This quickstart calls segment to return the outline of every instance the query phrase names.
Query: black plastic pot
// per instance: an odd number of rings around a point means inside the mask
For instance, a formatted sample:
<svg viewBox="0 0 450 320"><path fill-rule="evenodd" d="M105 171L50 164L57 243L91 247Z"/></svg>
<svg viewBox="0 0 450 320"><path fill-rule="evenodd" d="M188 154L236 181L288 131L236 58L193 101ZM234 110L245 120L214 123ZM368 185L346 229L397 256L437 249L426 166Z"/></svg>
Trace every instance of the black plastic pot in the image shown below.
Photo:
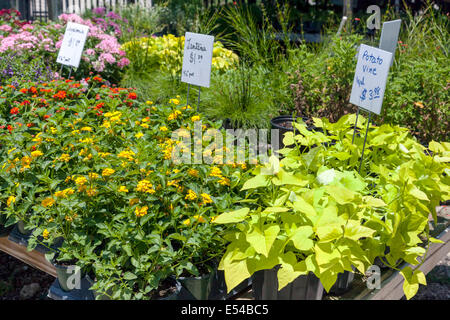
<svg viewBox="0 0 450 320"><path fill-rule="evenodd" d="M289 123L295 122L296 119L300 117L295 117L288 115L281 115L270 120L272 130L273 129L278 129L279 131L278 140L278 147L275 145L277 141L271 141L272 146L275 151L281 149L285 147L283 140L285 133L290 132L294 132L294 127L290 128L281 125L286 122L291 122ZM302 118L305 123L309 119L305 117L301 117ZM300 150L302 152L305 150ZM305 149L306 150L307 146Z"/></svg>
<svg viewBox="0 0 450 320"><path fill-rule="evenodd" d="M93 291L90 288L92 284L90 279L86 276L81 279L80 285L80 289L73 289L69 291L64 290L61 286L58 279L55 280L49 289L48 297L54 300L95 300L95 296Z"/></svg>
<svg viewBox="0 0 450 320"><path fill-rule="evenodd" d="M252 289L255 300L321 300L323 295L323 286L319 279L311 272L306 275L299 276L298 278L279 291L278 290L277 267L269 270L262 270L255 273L252 277L253 278Z"/></svg>
<svg viewBox="0 0 450 320"><path fill-rule="evenodd" d="M354 277L355 274L353 272L345 271L345 272L338 275L336 283L332 286L329 292L329 293L336 294L342 294L348 291L351 287Z"/></svg>
<svg viewBox="0 0 450 320"><path fill-rule="evenodd" d="M228 293L228 292L225 280L224 271L222 270L217 270L213 279L212 287L210 297L209 295L209 300L224 300L231 299L235 296L239 294L252 285L252 278L249 278L243 281Z"/></svg>
<svg viewBox="0 0 450 320"><path fill-rule="evenodd" d="M69 288L69 283L74 276L75 278L75 273L70 270L69 269L70 266L62 265L54 260L50 263L55 267L57 275L57 278L59 285L63 291L67 291L66 292L74 290L74 288ZM77 273L80 278L80 280L85 278L86 276L82 270L80 269Z"/></svg>
<svg viewBox="0 0 450 320"><path fill-rule="evenodd" d="M208 300L212 290L212 287L216 271L212 272L198 277L179 277L178 280L185 289L190 292L195 299L200 300Z"/></svg>
<svg viewBox="0 0 450 320"><path fill-rule="evenodd" d="M3 237L4 237L8 236L14 227L14 225L13 225L6 227L2 224L0 224L0 238Z"/></svg>

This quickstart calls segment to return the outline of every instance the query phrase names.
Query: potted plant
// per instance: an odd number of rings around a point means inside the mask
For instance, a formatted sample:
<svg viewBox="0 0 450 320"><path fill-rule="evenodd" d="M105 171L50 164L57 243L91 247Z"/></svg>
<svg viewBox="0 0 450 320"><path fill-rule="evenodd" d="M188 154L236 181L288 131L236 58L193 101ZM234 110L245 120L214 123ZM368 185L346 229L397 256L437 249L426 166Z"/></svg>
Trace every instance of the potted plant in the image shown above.
<svg viewBox="0 0 450 320"><path fill-rule="evenodd" d="M285 157L280 161L273 156L268 164L254 169L254 177L244 183L242 190L248 190L249 206L220 215L214 222L229 225L229 244L219 267L224 270L228 289L260 270L271 270L277 267L278 290L282 289L300 276L314 273L328 292L336 282L339 273L352 272L353 265L362 274L379 257L391 268L397 268L400 258L414 265L420 264L416 259L426 253L419 235L426 240L425 247L436 240L429 236L427 227L429 214L442 199L448 198L449 180L441 174L445 171L449 144L432 142L429 147L436 153L433 157L426 154L424 148L411 137L406 129L384 125L380 127L371 126L368 133L365 157L360 175L357 170L364 137L356 137L355 144L351 145L355 115L348 115L333 124L324 119L314 119L314 125L322 128L330 135L309 132L304 124L298 124L299 134L288 133L284 143L294 146L280 151ZM409 267L401 272L405 279L404 290L408 299L417 292L418 284L424 282L423 273L417 269L413 272ZM300 150L299 145L314 146L306 154ZM362 130L365 121L363 117L360 124ZM327 146L323 142L336 142ZM415 172L422 173L419 179Z"/></svg>

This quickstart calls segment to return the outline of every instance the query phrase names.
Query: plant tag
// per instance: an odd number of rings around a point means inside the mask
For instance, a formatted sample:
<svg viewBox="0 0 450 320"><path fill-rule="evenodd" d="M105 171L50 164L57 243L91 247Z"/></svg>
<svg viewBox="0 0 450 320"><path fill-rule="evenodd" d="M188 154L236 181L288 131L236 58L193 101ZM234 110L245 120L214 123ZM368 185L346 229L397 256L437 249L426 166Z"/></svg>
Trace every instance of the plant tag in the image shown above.
<svg viewBox="0 0 450 320"><path fill-rule="evenodd" d="M389 21L383 23L379 45L380 49L390 52L395 56L395 52L397 46L401 23L401 19ZM393 58L391 64L392 66Z"/></svg>
<svg viewBox="0 0 450 320"><path fill-rule="evenodd" d="M71 22L69 22L66 27L66 30L63 39L62 44L57 57L57 62L61 64L78 68L85 43L89 30L88 26L83 25Z"/></svg>
<svg viewBox="0 0 450 320"><path fill-rule="evenodd" d="M354 104L366 110L380 115L389 70L391 63L392 53L373 47L361 44L359 51L350 100L350 103Z"/></svg>
<svg viewBox="0 0 450 320"><path fill-rule="evenodd" d="M194 33L186 32L185 37L184 55L183 59L182 74L181 81L190 84L209 88L210 84L210 80L212 61L214 38L214 36Z"/></svg>

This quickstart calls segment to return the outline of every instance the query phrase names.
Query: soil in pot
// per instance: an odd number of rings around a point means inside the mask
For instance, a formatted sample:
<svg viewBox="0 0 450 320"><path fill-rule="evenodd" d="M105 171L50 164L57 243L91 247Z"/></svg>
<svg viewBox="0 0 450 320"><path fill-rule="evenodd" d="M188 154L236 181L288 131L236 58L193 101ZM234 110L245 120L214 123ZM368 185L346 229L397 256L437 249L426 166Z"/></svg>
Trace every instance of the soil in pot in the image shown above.
<svg viewBox="0 0 450 320"><path fill-rule="evenodd" d="M295 129L293 123L296 119L301 117L295 117L288 115L284 115L273 118L270 122L272 129L279 129L278 140L278 148L276 145L277 141L270 141L275 151L276 150L283 149L285 146L283 142L284 137L285 133L289 132L293 132ZM310 124L312 120L302 116L302 120L308 125ZM304 150L300 150L302 152L308 148L304 146Z"/></svg>

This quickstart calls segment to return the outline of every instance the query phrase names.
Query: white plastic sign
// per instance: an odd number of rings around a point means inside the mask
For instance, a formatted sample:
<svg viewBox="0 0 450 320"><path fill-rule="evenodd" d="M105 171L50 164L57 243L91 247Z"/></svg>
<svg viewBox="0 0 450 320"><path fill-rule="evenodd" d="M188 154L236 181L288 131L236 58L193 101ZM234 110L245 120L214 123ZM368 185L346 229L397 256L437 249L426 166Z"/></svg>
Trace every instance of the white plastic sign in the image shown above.
<svg viewBox="0 0 450 320"><path fill-rule="evenodd" d="M385 90L387 78L390 66L391 65L392 53L373 47L361 44L359 51L357 64L353 84L350 100L349 102L369 111L380 115Z"/></svg>
<svg viewBox="0 0 450 320"><path fill-rule="evenodd" d="M69 22L66 27L66 29L60 50L57 58L57 62L61 64L78 68L85 43L89 31L89 27L87 26L75 23Z"/></svg>
<svg viewBox="0 0 450 320"><path fill-rule="evenodd" d="M401 23L401 19L389 21L383 23L379 45L380 49L390 52L395 56L396 46L397 48L398 39Z"/></svg>
<svg viewBox="0 0 450 320"><path fill-rule="evenodd" d="M211 72L214 36L194 33L186 32L185 37L184 55L183 59L182 74L181 81L187 83L203 87L210 87L210 78Z"/></svg>

